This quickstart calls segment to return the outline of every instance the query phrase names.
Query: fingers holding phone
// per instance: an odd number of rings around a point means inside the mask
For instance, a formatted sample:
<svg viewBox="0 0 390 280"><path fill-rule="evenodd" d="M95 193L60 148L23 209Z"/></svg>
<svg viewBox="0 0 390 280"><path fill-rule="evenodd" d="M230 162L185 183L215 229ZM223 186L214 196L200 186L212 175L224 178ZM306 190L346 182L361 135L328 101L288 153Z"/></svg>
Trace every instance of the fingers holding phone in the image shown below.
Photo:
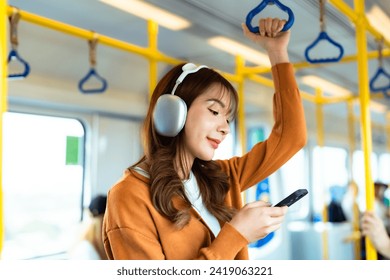
<svg viewBox="0 0 390 280"><path fill-rule="evenodd" d="M270 207L269 203L262 201L255 201L244 206L233 218L229 223L247 239L249 243L265 237L270 233L280 228L288 209L288 206L278 207Z"/></svg>

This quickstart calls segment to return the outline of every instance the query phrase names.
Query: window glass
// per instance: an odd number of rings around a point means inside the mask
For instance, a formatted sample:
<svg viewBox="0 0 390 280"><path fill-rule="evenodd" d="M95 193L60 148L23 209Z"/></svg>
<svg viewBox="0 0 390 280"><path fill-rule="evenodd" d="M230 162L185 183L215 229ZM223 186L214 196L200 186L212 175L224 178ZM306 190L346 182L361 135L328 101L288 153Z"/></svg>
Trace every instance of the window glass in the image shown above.
<svg viewBox="0 0 390 280"><path fill-rule="evenodd" d="M366 194L365 179L365 173L364 154L362 150L356 150L353 155L353 173L354 179L358 186L359 190L357 199L360 209L365 209L366 202L365 201ZM371 172L372 180L375 181L378 179L378 158L377 154L373 153L372 152L370 161L371 165Z"/></svg>
<svg viewBox="0 0 390 280"><path fill-rule="evenodd" d="M388 153L383 153L385 154L381 154L379 158L378 176L378 180L384 183L390 184L390 154Z"/></svg>
<svg viewBox="0 0 390 280"><path fill-rule="evenodd" d="M51 256L65 251L74 236L71 232L81 219L81 201L83 186L84 152L84 129L79 120L45 116L15 113L8 112L4 114L3 137L3 190L5 239L2 257L6 259L26 259Z"/></svg>
<svg viewBox="0 0 390 280"><path fill-rule="evenodd" d="M283 195L278 201L273 200L275 204L276 203L283 198L292 193L298 189L308 189L310 193L310 188L308 185L308 173L305 164L306 151L303 149L296 154L287 162L280 168L281 175ZM295 211L302 217L308 214L309 208L309 195L306 198L299 202L290 209Z"/></svg>
<svg viewBox="0 0 390 280"><path fill-rule="evenodd" d="M282 179L284 183L284 191L285 189L284 197L290 194L298 189L303 188L307 188L307 179L308 175L305 169L305 150L301 150L296 154L287 162L281 167Z"/></svg>
<svg viewBox="0 0 390 280"><path fill-rule="evenodd" d="M348 182L347 159L347 151L341 148L329 147L322 147L316 146L313 150L313 187L312 196L315 214L320 214L321 216L325 205L330 202L330 187L340 187L345 188L345 193L347 190Z"/></svg>

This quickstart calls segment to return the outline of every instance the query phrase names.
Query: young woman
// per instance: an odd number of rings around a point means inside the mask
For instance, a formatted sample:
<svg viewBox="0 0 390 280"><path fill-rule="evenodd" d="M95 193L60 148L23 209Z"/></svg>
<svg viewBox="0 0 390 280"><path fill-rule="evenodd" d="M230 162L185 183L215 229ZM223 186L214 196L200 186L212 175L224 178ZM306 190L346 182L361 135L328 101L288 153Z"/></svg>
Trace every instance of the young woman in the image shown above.
<svg viewBox="0 0 390 280"><path fill-rule="evenodd" d="M252 33L243 25L244 35L267 50L271 64L275 88L274 103L275 124L268 139L254 146L252 150L241 157L234 157L228 160L212 160L215 151L230 131L229 123L236 114L238 98L234 87L216 71L203 66L199 67L178 65L165 75L155 88L143 128L144 157L126 171L122 179L109 191L107 210L105 215L103 238L108 258L113 259L248 259L247 244L262 238L279 228L287 211L287 207L272 207L266 202L258 201L242 206L241 193L276 171L280 167L306 144L306 130L302 103L295 79L292 66L289 62L287 51L290 32L280 32L286 21L268 18L259 20L260 35ZM184 128L175 136L164 136L156 129L159 125L159 118L154 118L158 97L173 93L186 103L186 115Z"/></svg>

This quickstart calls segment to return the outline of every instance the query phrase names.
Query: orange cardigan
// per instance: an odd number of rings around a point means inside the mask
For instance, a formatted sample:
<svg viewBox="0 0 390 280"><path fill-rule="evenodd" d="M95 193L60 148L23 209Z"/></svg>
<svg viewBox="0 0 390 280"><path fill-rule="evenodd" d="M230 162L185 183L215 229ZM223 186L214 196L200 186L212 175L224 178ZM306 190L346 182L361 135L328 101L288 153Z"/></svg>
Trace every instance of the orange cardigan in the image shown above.
<svg viewBox="0 0 390 280"><path fill-rule="evenodd" d="M121 180L108 191L107 209L105 213L103 229L103 238L105 249L109 259L136 259L140 260L149 259L153 260L198 259L228 260L233 259L248 259L248 241L228 223L221 224L221 230L216 238L194 209L191 209L191 220L183 229L177 230L172 223L155 209L150 198L149 185L149 179L134 171L127 171ZM274 108L275 124L268 139L255 145L249 152L241 157L234 157L228 160L218 160L230 179L230 189L225 200L226 204L238 209L242 207L241 192L256 184L273 173L279 168L306 144L306 129L303 108L298 87L295 80L293 66L289 63L282 63L273 67L272 71L276 92L274 96ZM180 199L174 199L173 203L176 207L180 205Z"/></svg>

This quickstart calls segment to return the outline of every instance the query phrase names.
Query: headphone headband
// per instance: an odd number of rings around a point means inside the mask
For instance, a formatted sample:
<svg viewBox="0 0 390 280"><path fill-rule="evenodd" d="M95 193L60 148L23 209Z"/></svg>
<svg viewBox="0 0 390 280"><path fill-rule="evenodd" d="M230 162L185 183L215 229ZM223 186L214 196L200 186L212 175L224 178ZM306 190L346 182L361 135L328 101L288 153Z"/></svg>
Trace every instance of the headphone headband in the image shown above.
<svg viewBox="0 0 390 280"><path fill-rule="evenodd" d="M205 65L196 66L196 65L192 63L188 63L182 66L183 73L177 78L176 83L171 93L173 96L179 84L182 83L186 76L188 75L196 72L203 68L209 68Z"/></svg>

